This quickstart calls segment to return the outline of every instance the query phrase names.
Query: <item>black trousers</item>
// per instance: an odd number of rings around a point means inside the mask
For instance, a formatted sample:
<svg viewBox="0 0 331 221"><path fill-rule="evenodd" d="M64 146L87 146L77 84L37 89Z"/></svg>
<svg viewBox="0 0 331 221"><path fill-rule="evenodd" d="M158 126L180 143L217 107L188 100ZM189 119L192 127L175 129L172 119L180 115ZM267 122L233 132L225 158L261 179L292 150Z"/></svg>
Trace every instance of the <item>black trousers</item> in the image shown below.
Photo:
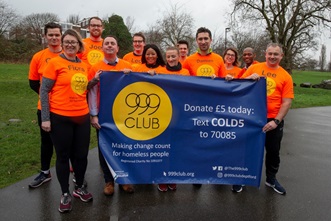
<svg viewBox="0 0 331 221"><path fill-rule="evenodd" d="M50 132L56 152L57 157L56 160L56 173L61 187L62 193L69 193L69 177L70 173L69 158L75 171L76 183L79 187L83 185L84 178L87 166L87 159L89 147L90 139L90 118L89 114L83 116L73 117L62 116L57 114L51 113L50 117L51 119L51 132Z"/></svg>
<svg viewBox="0 0 331 221"><path fill-rule="evenodd" d="M280 153L281 143L283 135L284 121L282 121L275 129L267 132L266 135L265 147L266 153L265 161L266 171L266 176L270 178L275 178L277 173L279 169L280 161ZM268 122L274 120L272 119L268 119Z"/></svg>
<svg viewBox="0 0 331 221"><path fill-rule="evenodd" d="M40 131L40 137L41 141L40 150L41 170L44 171L46 171L50 169L50 165L51 159L53 155L53 143L49 132L44 131L41 127L41 112L39 109L37 112L38 123Z"/></svg>
<svg viewBox="0 0 331 221"><path fill-rule="evenodd" d="M101 151L99 144L99 131L98 129L96 130L98 142L98 151L99 161L101 168L103 172L105 183L112 182L114 182L114 179L107 164L105 159Z"/></svg>

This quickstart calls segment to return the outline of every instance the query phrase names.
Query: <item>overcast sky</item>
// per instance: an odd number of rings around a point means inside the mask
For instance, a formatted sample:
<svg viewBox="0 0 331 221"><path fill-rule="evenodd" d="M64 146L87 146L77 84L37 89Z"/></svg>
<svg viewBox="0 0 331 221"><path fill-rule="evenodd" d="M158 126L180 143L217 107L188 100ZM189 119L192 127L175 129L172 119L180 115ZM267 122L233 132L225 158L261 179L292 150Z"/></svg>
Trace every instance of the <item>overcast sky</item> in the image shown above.
<svg viewBox="0 0 331 221"><path fill-rule="evenodd" d="M78 15L82 18L94 16L96 15L102 18L111 16L113 13L121 16L124 20L129 16L133 17L135 21L134 25L138 31L148 29L148 25L154 24L158 18L162 18L165 11L170 9L172 4L181 7L181 11L192 14L195 20L195 28L203 26L207 27L213 32L217 31L223 33L226 26L225 21L227 20L224 16L225 12L230 10L228 3L227 5L228 0L140 0L136 1L130 0L76 0L57 0L53 1L45 0L5 0L5 2L18 12L21 15L28 15L34 13L42 13L49 12L57 14L60 17L61 21L66 21L69 15Z"/></svg>
<svg viewBox="0 0 331 221"><path fill-rule="evenodd" d="M33 13L43 13L50 12L58 15L62 21L66 21L69 15L78 15L82 18L94 16L98 16L102 18L109 17L113 14L116 14L120 16L125 20L129 15L135 19L134 27L136 32L137 31L147 30L149 25L155 24L156 20L163 17L163 13L171 9L171 6L177 5L182 12L190 13L194 19L195 29L196 29L202 26L209 28L211 32L221 36L224 35L224 30L227 26L229 18L225 17L226 12L230 12L231 8L229 4L231 0L137 0L139 1L130 0L59 0L3 0L19 14L23 16L29 15ZM321 33L321 37L320 44L327 44L327 57L330 58L331 44L331 30L327 33ZM314 53L314 57L318 59L320 52L320 48L319 51ZM230 31L229 36L232 35Z"/></svg>

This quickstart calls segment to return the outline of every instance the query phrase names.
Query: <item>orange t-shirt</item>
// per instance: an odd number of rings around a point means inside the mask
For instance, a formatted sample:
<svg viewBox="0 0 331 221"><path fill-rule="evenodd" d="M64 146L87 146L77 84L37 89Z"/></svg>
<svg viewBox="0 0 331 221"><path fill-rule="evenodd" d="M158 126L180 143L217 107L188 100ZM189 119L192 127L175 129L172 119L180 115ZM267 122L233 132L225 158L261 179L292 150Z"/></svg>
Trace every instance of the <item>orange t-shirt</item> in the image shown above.
<svg viewBox="0 0 331 221"><path fill-rule="evenodd" d="M132 64L132 67L135 67L141 64L141 57L143 56L136 55L132 52L127 53L125 56L124 54L123 60L127 61Z"/></svg>
<svg viewBox="0 0 331 221"><path fill-rule="evenodd" d="M34 55L30 63L29 74L28 76L29 80L39 80L40 82L41 83L43 72L48 63L49 60L57 56L62 52L54 53L49 50L49 48L47 48L45 49L40 51L35 54ZM38 100L37 108L41 111L41 107L40 100Z"/></svg>
<svg viewBox="0 0 331 221"><path fill-rule="evenodd" d="M250 66L243 75L242 78L246 78L254 73L256 73L261 76L266 77L267 85L267 118L275 118L279 112L282 102L282 98L289 98L294 99L293 83L291 75L280 66L276 69L269 68L265 62Z"/></svg>
<svg viewBox="0 0 331 221"><path fill-rule="evenodd" d="M180 65L183 65L186 59L186 58L184 60L180 60L178 61L182 64Z"/></svg>
<svg viewBox="0 0 331 221"><path fill-rule="evenodd" d="M224 77L226 76L225 71L225 67L223 59L220 55L213 53L203 56L197 52L187 57L183 64L183 68L189 69L190 75L197 76L211 76L214 74L219 77Z"/></svg>
<svg viewBox="0 0 331 221"><path fill-rule="evenodd" d="M124 69L131 69L132 67L131 63L128 62L122 59L118 59L118 63L115 65L111 65L107 64L104 60L100 61L91 67L89 71L89 79L93 79L97 71L101 70L104 71L120 71ZM97 107L99 107L100 95L100 91L99 88L96 92L97 100L97 104L96 102ZM99 82L98 85L100 84ZM89 98L90 100L90 97Z"/></svg>
<svg viewBox="0 0 331 221"><path fill-rule="evenodd" d="M190 76L190 74L188 70L184 68L180 69L182 70L176 71L171 71L169 70L165 67L163 67L163 70L158 74L170 74L179 75Z"/></svg>
<svg viewBox="0 0 331 221"><path fill-rule="evenodd" d="M86 98L88 78L87 66L84 62L74 63L76 62L71 62L59 56L57 56L49 61L49 62L42 77L48 78L55 81L54 85L49 94L49 101L50 111L56 114L64 116L81 116L89 113L89 111Z"/></svg>
<svg viewBox="0 0 331 221"><path fill-rule="evenodd" d="M89 38L85 38L87 39L83 39L84 45L84 50L82 53L78 54L78 56L80 59L88 64L88 68L102 60L103 60L104 56L102 49L102 41L93 41Z"/></svg>
<svg viewBox="0 0 331 221"><path fill-rule="evenodd" d="M120 71L124 69L131 69L132 67L132 65L128 62L122 59L118 59L118 63L115 65L111 65L107 64L104 60L100 61L91 67L88 73L89 73L89 79L95 78L94 77L97 71L101 70L104 71Z"/></svg>
<svg viewBox="0 0 331 221"><path fill-rule="evenodd" d="M241 78L242 74L243 75L247 69L246 65L245 67L243 67L237 77L237 78ZM250 65L258 64L260 62L256 61L252 61L254 62Z"/></svg>
<svg viewBox="0 0 331 221"><path fill-rule="evenodd" d="M234 77L232 78L240 78L239 75L242 69L236 66L233 66L233 68L228 70L227 68L226 71L226 75L228 75L228 74L232 76Z"/></svg>
<svg viewBox="0 0 331 221"><path fill-rule="evenodd" d="M160 66L159 66L155 68L150 68L145 65L147 64L140 64L139 66L133 67L133 71L136 72L148 72L149 70L153 70L157 73L162 73L164 71L164 67Z"/></svg>

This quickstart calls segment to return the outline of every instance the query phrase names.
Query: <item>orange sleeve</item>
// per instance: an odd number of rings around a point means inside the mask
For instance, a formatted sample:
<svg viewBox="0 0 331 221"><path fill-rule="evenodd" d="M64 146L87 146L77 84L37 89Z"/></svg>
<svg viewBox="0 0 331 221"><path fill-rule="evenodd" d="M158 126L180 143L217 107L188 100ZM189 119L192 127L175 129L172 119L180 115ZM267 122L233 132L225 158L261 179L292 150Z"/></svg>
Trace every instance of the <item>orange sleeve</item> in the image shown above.
<svg viewBox="0 0 331 221"><path fill-rule="evenodd" d="M41 80L42 78L43 73L47 65L49 60L53 58L58 56L61 53L54 53L52 52L47 48L43 50L36 53L33 57L30 63L29 75L29 79L32 80Z"/></svg>
<svg viewBox="0 0 331 221"><path fill-rule="evenodd" d="M220 57L215 59L216 63L216 64L218 67L218 72L217 76L220 77L225 77L226 75L226 70L224 62L222 57L218 55Z"/></svg>
<svg viewBox="0 0 331 221"><path fill-rule="evenodd" d="M29 74L28 76L29 80L41 80L42 75L40 74L38 70L39 70L40 58L41 60L40 55L40 53L36 53L33 57L30 63L29 70Z"/></svg>

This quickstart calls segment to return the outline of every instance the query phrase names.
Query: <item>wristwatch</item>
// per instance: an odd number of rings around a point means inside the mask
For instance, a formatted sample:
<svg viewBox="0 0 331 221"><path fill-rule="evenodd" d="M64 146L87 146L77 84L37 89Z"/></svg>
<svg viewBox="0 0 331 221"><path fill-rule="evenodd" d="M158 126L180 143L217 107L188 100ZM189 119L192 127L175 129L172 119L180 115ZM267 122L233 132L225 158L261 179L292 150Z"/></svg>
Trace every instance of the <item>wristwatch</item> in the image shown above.
<svg viewBox="0 0 331 221"><path fill-rule="evenodd" d="M282 122L280 120L276 119L272 120L277 124L275 125L278 125Z"/></svg>

